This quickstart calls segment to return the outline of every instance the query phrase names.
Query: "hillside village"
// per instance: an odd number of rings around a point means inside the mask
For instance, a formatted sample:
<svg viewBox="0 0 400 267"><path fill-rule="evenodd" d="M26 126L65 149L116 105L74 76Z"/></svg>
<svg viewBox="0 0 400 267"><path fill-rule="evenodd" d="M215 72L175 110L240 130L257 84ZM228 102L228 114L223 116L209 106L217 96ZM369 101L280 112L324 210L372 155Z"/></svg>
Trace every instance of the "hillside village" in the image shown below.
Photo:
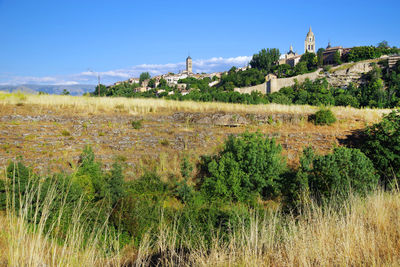
<svg viewBox="0 0 400 267"><path fill-rule="evenodd" d="M310 26L304 42L304 54L298 54L294 49L292 45L287 53L281 55L275 63L278 67L284 71L290 68L295 68L300 63L303 56L311 53L316 55L315 59L322 61L318 68L309 73L305 73L288 77L280 77L274 73L270 73L265 76L265 80L261 83L253 86L237 87L233 88L234 91L244 94L250 94L255 91L264 94L278 92L281 88L294 85L296 80L298 82L303 82L307 79L314 80L324 78L333 86L342 87L346 87L351 83L359 84L362 75L372 70L372 63L380 60L360 62L354 65L352 62L346 64L341 69L337 67L328 72L322 68L323 66L334 67L342 64L341 59L346 57L352 50L352 48L344 48L341 46L331 46L330 41L325 49L316 50L316 38ZM186 69L177 73L169 73L155 76L142 81L138 78L131 78L125 81L116 82L113 86L127 84L136 86L133 90L134 92L143 93L159 87L164 82L167 86L177 89L167 92L163 88L156 90L156 95L166 94L170 96L178 92L183 96L188 95L193 88L189 88L185 79L190 78L201 80L207 78L211 80L207 83L209 87L217 87L220 83L222 75L228 75L228 71L209 73L193 73L193 60L189 55L186 59ZM379 58L389 61L389 67L393 67L400 59L400 55L396 54L392 55L383 55ZM251 65L247 64L247 66L239 68L235 68L236 73L252 69ZM345 77L340 72L336 74L336 71L342 71L346 70Z"/></svg>

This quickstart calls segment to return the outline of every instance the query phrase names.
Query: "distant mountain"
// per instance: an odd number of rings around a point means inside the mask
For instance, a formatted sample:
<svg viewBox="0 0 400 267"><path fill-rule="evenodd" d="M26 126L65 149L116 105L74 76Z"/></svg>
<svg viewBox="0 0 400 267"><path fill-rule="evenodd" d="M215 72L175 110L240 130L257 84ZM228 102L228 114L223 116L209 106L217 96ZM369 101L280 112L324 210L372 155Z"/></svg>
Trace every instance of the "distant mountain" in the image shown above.
<svg viewBox="0 0 400 267"><path fill-rule="evenodd" d="M79 84L75 85L47 85L27 84L21 85L0 85L0 91L4 91L13 92L20 91L26 93L33 93L43 92L51 94L60 94L65 89L69 91L71 95L82 95L88 92L93 92L96 86L96 85Z"/></svg>

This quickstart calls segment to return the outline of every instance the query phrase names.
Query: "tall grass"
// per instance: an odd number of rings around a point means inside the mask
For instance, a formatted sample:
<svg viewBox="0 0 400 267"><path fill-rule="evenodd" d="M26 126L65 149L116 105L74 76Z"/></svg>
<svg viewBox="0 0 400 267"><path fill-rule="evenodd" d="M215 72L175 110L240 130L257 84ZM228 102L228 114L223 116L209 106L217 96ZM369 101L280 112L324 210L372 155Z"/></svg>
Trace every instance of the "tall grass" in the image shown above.
<svg viewBox="0 0 400 267"><path fill-rule="evenodd" d="M250 217L239 217L229 232L222 233L219 228L212 228L212 239L210 244L194 229L187 224L188 228L182 230L178 215L173 222L167 223L162 212L156 230L146 233L137 247L127 247L121 252L118 248L118 238L110 234L106 224L100 225L85 238L87 230L82 219L84 207L81 201L74 208L71 225L62 236L59 230L63 207L59 210L55 220L47 227L52 210L52 205L57 193L52 187L47 191L44 201L40 202L36 199L37 193L44 188L29 186L24 196L9 193L19 184L14 180L7 190L7 211L0 216L0 243L3 254L0 258L0 263L7 266L145 266L153 264L172 266L285 266L395 266L400 264L400 192L385 192L378 190L364 198L353 196L344 203L334 202L325 206L319 206L311 202L296 216L284 213L279 210L261 212L252 211Z"/></svg>
<svg viewBox="0 0 400 267"><path fill-rule="evenodd" d="M186 240L179 243L174 242L178 234L176 225L161 225L158 234L151 243L150 237L144 238L140 246L138 257L136 262L144 265L153 264L191 266L383 266L398 266L400 262L400 196L398 192L388 193L377 191L365 198L352 197L338 209L336 203L323 207L313 204L308 205L299 216L284 215L279 211L263 216L254 212L250 218L250 224L244 220L235 226L228 240L224 239L218 229L214 229L214 236L211 247L200 241L194 247L190 239L199 237L191 235L189 231L185 234Z"/></svg>
<svg viewBox="0 0 400 267"><path fill-rule="evenodd" d="M58 209L53 206L58 193L56 189L57 180L45 190L40 182L36 187L32 181L27 187L25 192L15 194L11 192L18 192L19 182L14 176L13 181L6 188L6 212L0 216L1 225L0 232L0 244L4 253L0 259L0 263L11 266L119 266L119 254L118 237L109 233L107 224L98 225L89 234L85 222L88 218L83 218L85 206L81 200L73 208L71 222L65 232L60 231L62 218L66 203L66 193L62 198L62 206ZM45 191L43 200L38 199L44 189Z"/></svg>
<svg viewBox="0 0 400 267"><path fill-rule="evenodd" d="M40 112L42 108L53 108L65 111L67 108L70 114L74 112L80 113L101 114L105 112L114 112L130 114L168 113L184 111L189 112L228 112L251 113L276 113L299 114L310 114L315 112L319 108L306 105L292 105L270 104L251 105L211 102L178 101L158 99L126 98L120 97L96 97L74 96L48 95L26 95L19 93L0 93L0 105L11 105L24 104L37 105L36 111ZM389 113L391 110L379 109L368 109L370 108L359 109L348 107L333 107L332 110L338 117L352 119L356 118L372 122L376 122L380 120L383 115Z"/></svg>

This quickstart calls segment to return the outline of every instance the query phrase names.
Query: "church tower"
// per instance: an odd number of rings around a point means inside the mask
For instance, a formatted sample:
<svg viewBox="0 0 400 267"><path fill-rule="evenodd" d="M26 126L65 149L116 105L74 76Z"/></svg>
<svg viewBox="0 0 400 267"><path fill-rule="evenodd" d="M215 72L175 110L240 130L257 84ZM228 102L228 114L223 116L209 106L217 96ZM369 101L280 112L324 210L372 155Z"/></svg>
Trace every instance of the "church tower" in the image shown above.
<svg viewBox="0 0 400 267"><path fill-rule="evenodd" d="M312 53L316 53L315 50L316 50L315 45L315 37L313 31L312 33L311 25L307 34L305 41L305 53L307 52Z"/></svg>
<svg viewBox="0 0 400 267"><path fill-rule="evenodd" d="M186 70L188 74L191 73L192 73L192 59L189 55L186 60Z"/></svg>

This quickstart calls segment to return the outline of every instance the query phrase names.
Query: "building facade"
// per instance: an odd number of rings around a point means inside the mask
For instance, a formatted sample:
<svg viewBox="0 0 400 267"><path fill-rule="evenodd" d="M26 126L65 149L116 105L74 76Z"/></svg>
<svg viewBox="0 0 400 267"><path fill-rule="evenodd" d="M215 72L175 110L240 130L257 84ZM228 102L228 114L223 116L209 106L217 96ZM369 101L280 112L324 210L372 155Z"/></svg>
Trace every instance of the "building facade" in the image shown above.
<svg viewBox="0 0 400 267"><path fill-rule="evenodd" d="M305 43L305 47L304 52L307 53L316 53L315 40L315 36L312 30L310 25L309 31L306 36Z"/></svg>
<svg viewBox="0 0 400 267"><path fill-rule="evenodd" d="M283 56L279 61L279 65L286 64L291 65L289 66L293 67L300 61L301 55L300 55L293 51L293 47L291 45L290 48L289 52L284 55Z"/></svg>
<svg viewBox="0 0 400 267"><path fill-rule="evenodd" d="M335 59L335 55L338 53L340 57L350 52L351 48L343 48L342 46L338 46L332 47L329 41L328 45L323 53L323 62L325 65L332 64L338 64Z"/></svg>

